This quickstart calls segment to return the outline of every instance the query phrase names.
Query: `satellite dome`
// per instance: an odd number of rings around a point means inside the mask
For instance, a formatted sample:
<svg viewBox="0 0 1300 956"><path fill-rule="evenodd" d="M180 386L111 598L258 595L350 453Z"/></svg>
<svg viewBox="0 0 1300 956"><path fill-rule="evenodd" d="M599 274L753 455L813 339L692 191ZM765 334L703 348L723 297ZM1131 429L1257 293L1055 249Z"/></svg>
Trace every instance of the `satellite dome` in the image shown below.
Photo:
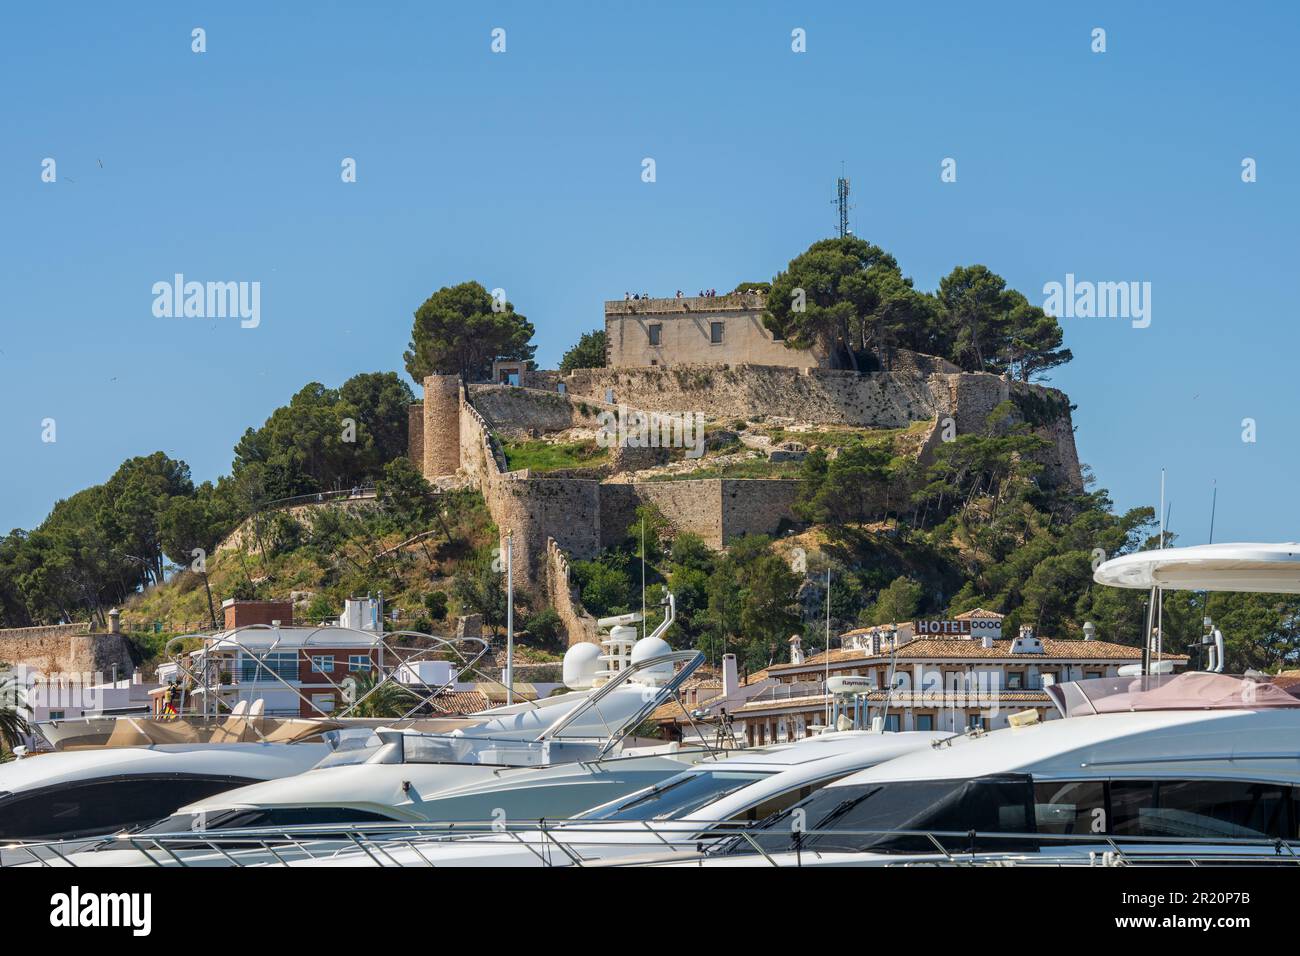
<svg viewBox="0 0 1300 956"><path fill-rule="evenodd" d="M673 651L670 645L662 639L651 636L637 642L630 653L633 666L643 661L669 654ZM655 686L665 683L672 678L675 669L671 663L665 663L637 673L633 679L639 683Z"/></svg>
<svg viewBox="0 0 1300 956"><path fill-rule="evenodd" d="M601 648L595 644L584 642L571 646L565 653L562 668L562 681L570 690L579 691L591 688L600 665Z"/></svg>

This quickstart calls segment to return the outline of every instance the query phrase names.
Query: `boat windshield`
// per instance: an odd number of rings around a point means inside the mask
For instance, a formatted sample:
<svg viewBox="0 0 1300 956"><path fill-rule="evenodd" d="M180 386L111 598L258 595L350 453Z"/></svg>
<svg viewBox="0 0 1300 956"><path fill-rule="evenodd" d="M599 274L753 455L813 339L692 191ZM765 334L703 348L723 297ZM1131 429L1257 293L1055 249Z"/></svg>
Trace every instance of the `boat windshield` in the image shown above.
<svg viewBox="0 0 1300 956"><path fill-rule="evenodd" d="M1263 677L1243 677L1209 672L1188 672L1179 674L1162 674L1131 677L1108 677L1058 684L1046 689L1063 716L1070 717L1107 713L1172 710L1264 709L1300 707L1300 699Z"/></svg>
<svg viewBox="0 0 1300 956"><path fill-rule="evenodd" d="M901 781L825 788L747 832L750 839L736 838L726 846L724 853L753 854L755 841L765 852L809 851L895 853L932 853L938 849L924 834L902 834L893 831L979 831L977 851L1000 851L1023 849L1029 844L1023 839L988 837L989 833L1023 834L1034 831L1033 791L1029 775L1009 774L967 780ZM947 850L964 852L972 848L973 837L937 837Z"/></svg>
<svg viewBox="0 0 1300 956"><path fill-rule="evenodd" d="M771 774L763 771L739 771L707 770L703 771L689 771L633 795L627 799L602 806L578 815L577 819L653 821L677 819Z"/></svg>
<svg viewBox="0 0 1300 956"><path fill-rule="evenodd" d="M369 822L391 822L393 818L379 813L346 807L307 806L303 807L247 807L201 812L188 812L178 813L134 833L145 836L193 833L200 835L207 832L270 827L302 827L337 824L363 824Z"/></svg>

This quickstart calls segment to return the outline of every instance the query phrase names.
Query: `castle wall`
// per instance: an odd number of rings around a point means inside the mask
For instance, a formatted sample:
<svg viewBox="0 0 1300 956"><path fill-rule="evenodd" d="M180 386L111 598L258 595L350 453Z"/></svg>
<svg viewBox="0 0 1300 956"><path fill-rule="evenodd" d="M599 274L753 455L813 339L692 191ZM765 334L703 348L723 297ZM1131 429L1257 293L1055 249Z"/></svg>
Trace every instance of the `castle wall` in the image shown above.
<svg viewBox="0 0 1300 956"><path fill-rule="evenodd" d="M424 455L426 478L459 472L479 488L500 531L513 530L519 585L550 588L549 549L557 548L583 560L622 540L642 503L654 504L677 532L690 531L716 549L747 533L776 533L783 521L794 521L793 507L798 481L713 479L605 484L584 475L532 477L527 471L510 472L492 436L493 429L521 435L560 431L577 424L594 427L596 414L608 408L605 390L612 389L614 402L649 411L678 412L701 411L711 420L779 416L813 423L902 428L921 420L933 423L920 452L928 461L939 447L945 419L952 417L958 434L984 430L986 416L1003 401L1014 400L1016 413L1054 443L1043 456L1049 477L1079 485L1078 463L1066 396L1055 390L1015 383L994 375L958 372L942 361L904 354L898 357L905 370L865 374L816 368L795 369L761 365L689 366L577 370L563 377L566 395L525 388L473 386L470 402L454 377L433 376L426 380Z"/></svg>
<svg viewBox="0 0 1300 956"><path fill-rule="evenodd" d="M491 478L484 488L484 496L494 521L504 537L507 530L514 531L513 555L516 578L520 585L534 588L543 583L548 539L575 559L594 558L599 549L600 484L596 480L541 478L501 478Z"/></svg>
<svg viewBox="0 0 1300 956"><path fill-rule="evenodd" d="M126 640L121 634L91 633L89 623L0 629L0 663L16 666L26 666L47 675L59 673L102 674L105 680L111 679L114 666L118 669L118 676L129 676L134 670Z"/></svg>
<svg viewBox="0 0 1300 956"><path fill-rule="evenodd" d="M793 509L802 482L794 480L724 479L720 482L719 497L723 542L728 542L747 534L775 534L783 521L795 522L796 518Z"/></svg>
<svg viewBox="0 0 1300 956"><path fill-rule="evenodd" d="M676 532L690 532L700 536L710 547L719 548L724 544L720 484L717 479L644 482L608 486L610 502L602 511L602 518L609 522L608 528L602 520L602 537L606 546L616 544L635 520L635 509L643 503L654 505Z"/></svg>
<svg viewBox="0 0 1300 956"><path fill-rule="evenodd" d="M864 427L903 427L916 420L929 419L946 406L950 398L947 387L936 389L928 377L901 372L864 375L851 371L820 369L795 370L766 365L695 366L660 368L574 370L563 378L569 395L604 398L612 388L615 402L646 410L666 412L702 411L712 420L776 415L813 423L854 425Z"/></svg>
<svg viewBox="0 0 1300 956"><path fill-rule="evenodd" d="M568 637L569 647L582 642L599 643L597 620L585 610L580 601L571 578L569 563L562 549L553 539L548 539L546 551L546 571L545 578L548 602L556 611Z"/></svg>
<svg viewBox="0 0 1300 956"><path fill-rule="evenodd" d="M645 410L667 412L702 412L712 421L778 416L816 424L840 424L860 427L903 428L914 422L952 418L958 434L984 431L987 415L1000 403L1012 398L1027 406L1052 405L1059 409L1053 421L1037 426L1036 431L1053 443L1042 457L1049 479L1080 487L1077 453L1067 399L1059 390L1009 381L993 374L944 371L921 374L919 370L869 373L824 369L794 369L757 365L699 366L587 369L573 371L563 377L567 392L575 401L584 396L603 399L612 391L614 402Z"/></svg>
<svg viewBox="0 0 1300 956"><path fill-rule="evenodd" d="M423 401L408 406L408 456L411 462L417 470L423 473L424 461L424 412Z"/></svg>
<svg viewBox="0 0 1300 956"><path fill-rule="evenodd" d="M539 389L496 385L472 385L469 390L470 400L493 430L518 438L563 431L576 426L598 428L596 417L604 407L603 403L589 400L574 400L553 390L547 391Z"/></svg>
<svg viewBox="0 0 1300 956"><path fill-rule="evenodd" d="M801 483L793 480L763 479L697 479L693 480L655 481L602 485L600 497L600 547L611 547L621 542L636 519L636 509L643 504L654 504L676 533L687 532L695 534L711 547L721 548L734 539L748 533L774 534L783 520L794 521L793 504Z"/></svg>
<svg viewBox="0 0 1300 956"><path fill-rule="evenodd" d="M507 473L507 467L502 455L492 440L488 423L473 405L465 401L463 392L458 392L457 425L453 435L447 438L449 454L455 453L458 469L484 490L486 483Z"/></svg>

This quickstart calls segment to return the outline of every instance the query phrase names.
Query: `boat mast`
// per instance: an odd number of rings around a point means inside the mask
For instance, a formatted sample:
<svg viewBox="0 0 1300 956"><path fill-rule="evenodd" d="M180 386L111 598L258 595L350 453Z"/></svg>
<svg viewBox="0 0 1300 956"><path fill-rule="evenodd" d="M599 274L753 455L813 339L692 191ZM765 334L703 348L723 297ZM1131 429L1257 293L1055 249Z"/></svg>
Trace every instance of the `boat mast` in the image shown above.
<svg viewBox="0 0 1300 956"><path fill-rule="evenodd" d="M507 705L514 704L513 657L513 588L512 555L513 529L507 530L506 556L507 596L507 645L506 668Z"/></svg>
<svg viewBox="0 0 1300 956"><path fill-rule="evenodd" d="M825 733L831 732L830 722L831 708L831 700L829 688L830 664L830 621L831 599L831 569L828 562L827 573L826 600L825 647L825 667L824 688L826 699Z"/></svg>
<svg viewBox="0 0 1300 956"><path fill-rule="evenodd" d="M1156 605L1156 662L1164 660L1165 644L1165 589L1157 585L1152 596ZM1165 550L1165 523L1170 513L1165 511L1165 470L1161 467L1160 474L1160 550Z"/></svg>
<svg viewBox="0 0 1300 956"><path fill-rule="evenodd" d="M645 539L645 515L643 511L641 519L641 592L642 614L642 638L646 637L646 562Z"/></svg>

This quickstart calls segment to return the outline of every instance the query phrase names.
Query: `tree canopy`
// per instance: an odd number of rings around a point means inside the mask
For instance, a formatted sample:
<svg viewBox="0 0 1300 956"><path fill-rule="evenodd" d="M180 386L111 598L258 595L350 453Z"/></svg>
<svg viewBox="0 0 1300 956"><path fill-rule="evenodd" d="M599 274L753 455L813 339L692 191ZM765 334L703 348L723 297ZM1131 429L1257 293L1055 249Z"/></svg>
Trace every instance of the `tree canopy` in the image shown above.
<svg viewBox="0 0 1300 956"><path fill-rule="evenodd" d="M410 344L404 356L406 370L417 383L430 374L458 374L466 381L480 380L489 376L493 359L532 360L536 348L530 344L535 331L533 325L507 301L496 301L480 283L471 281L440 289L428 298L415 312Z"/></svg>
<svg viewBox="0 0 1300 956"><path fill-rule="evenodd" d="M405 457L409 388L394 372L357 374L335 390L313 382L299 391L287 405L275 410L261 428L248 430L236 446L231 475L194 486L188 465L161 452L126 459L106 481L57 502L46 519L31 532L16 528L0 539L0 627L90 619L103 627L107 608L123 603L130 594L163 581L170 566L190 567L198 557L212 554L219 540L242 520L274 499L330 488L344 488L384 477L392 479L391 497L409 511L417 504L408 473L400 469L385 473L385 464ZM262 546L275 538L276 529L255 523L255 536Z"/></svg>
<svg viewBox="0 0 1300 956"><path fill-rule="evenodd" d="M414 400L410 387L393 372L354 375L337 390L312 382L298 391L287 405L277 408L259 429L249 428L235 447L232 477L249 503L345 487L379 478L386 463L407 453L408 407Z"/></svg>
<svg viewBox="0 0 1300 956"><path fill-rule="evenodd" d="M966 370L1006 373L1026 382L1071 359L1070 351L1062 347L1063 333L1056 319L1007 286L1005 280L982 265L960 266L943 278L935 294L918 291L890 253L862 239L853 236L816 241L772 280L764 322L792 348L817 350L834 366L860 369L870 360L889 370L896 349L903 348L948 359Z"/></svg>
<svg viewBox="0 0 1300 956"><path fill-rule="evenodd" d="M606 363L606 332L601 329L581 334L578 342L563 355L558 370L565 373L580 368L604 368Z"/></svg>

